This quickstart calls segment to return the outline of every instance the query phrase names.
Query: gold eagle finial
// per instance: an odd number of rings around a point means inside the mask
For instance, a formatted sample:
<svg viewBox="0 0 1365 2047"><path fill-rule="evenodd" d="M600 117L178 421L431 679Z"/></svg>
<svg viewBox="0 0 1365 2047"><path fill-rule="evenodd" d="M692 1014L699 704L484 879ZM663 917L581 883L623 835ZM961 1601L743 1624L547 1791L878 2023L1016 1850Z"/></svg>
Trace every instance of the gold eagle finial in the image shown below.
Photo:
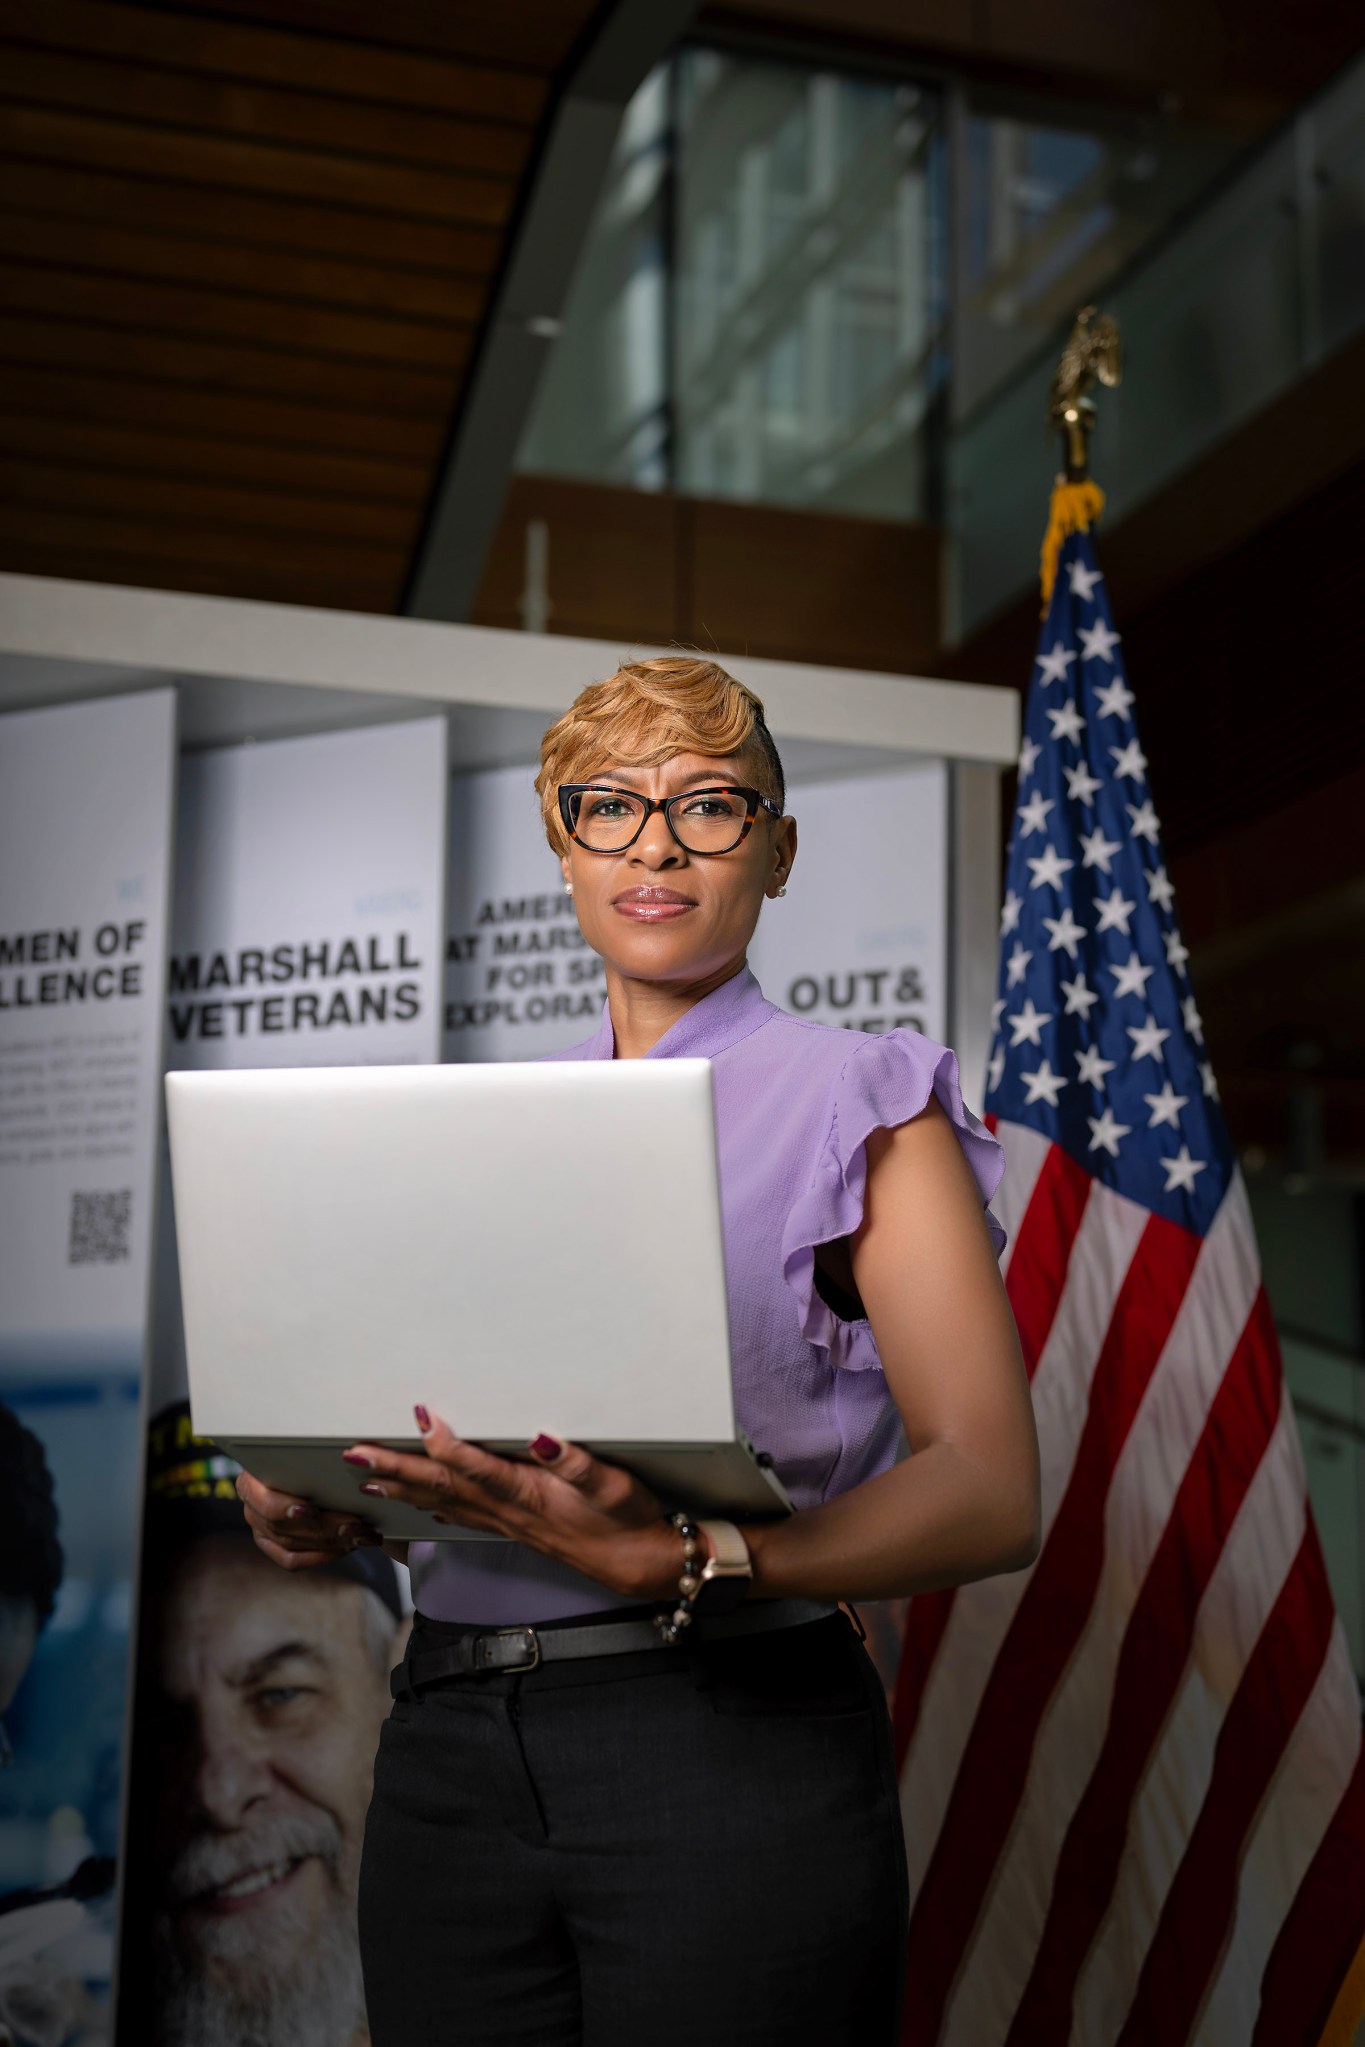
<svg viewBox="0 0 1365 2047"><path fill-rule="evenodd" d="M1048 407L1048 423L1063 432L1066 450L1066 473L1068 480L1079 481L1087 475L1087 444L1096 414L1087 393L1097 380L1108 388L1119 385L1122 372L1121 339L1117 321L1092 305L1080 309L1053 378Z"/></svg>

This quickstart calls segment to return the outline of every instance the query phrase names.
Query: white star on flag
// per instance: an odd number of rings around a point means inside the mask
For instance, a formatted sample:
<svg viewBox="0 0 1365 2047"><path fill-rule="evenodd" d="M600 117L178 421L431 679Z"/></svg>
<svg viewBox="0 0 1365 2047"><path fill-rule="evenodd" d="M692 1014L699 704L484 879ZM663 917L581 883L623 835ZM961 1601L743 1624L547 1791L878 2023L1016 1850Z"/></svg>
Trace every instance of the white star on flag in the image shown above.
<svg viewBox="0 0 1365 2047"><path fill-rule="evenodd" d="M1033 774L1041 751L1039 744L1027 735L1022 741L1018 762L1018 772L1021 781L1026 780Z"/></svg>
<svg viewBox="0 0 1365 2047"><path fill-rule="evenodd" d="M1083 867L1098 866L1107 877L1111 875L1111 857L1121 850L1120 842L1108 841L1101 827L1097 827L1091 834L1081 834L1080 842L1083 849Z"/></svg>
<svg viewBox="0 0 1365 2047"><path fill-rule="evenodd" d="M1091 774L1086 763L1082 761L1071 767L1067 767L1063 770L1067 783L1069 797L1088 807L1092 806L1094 797L1103 785L1102 781Z"/></svg>
<svg viewBox="0 0 1365 2047"><path fill-rule="evenodd" d="M1204 1095L1216 1101L1220 1099L1218 1089L1211 1062L1199 1062L1199 1069L1203 1086Z"/></svg>
<svg viewBox="0 0 1365 2047"><path fill-rule="evenodd" d="M1021 827L1021 836L1026 837L1044 828L1047 815L1055 805L1055 800L1044 796L1042 790L1037 790L1026 804L1018 808L1017 813Z"/></svg>
<svg viewBox="0 0 1365 2047"><path fill-rule="evenodd" d="M1132 693L1127 687L1122 675L1118 674L1107 684L1096 686L1094 694L1101 717L1116 716L1130 722L1130 711L1135 699Z"/></svg>
<svg viewBox="0 0 1365 2047"><path fill-rule="evenodd" d="M1193 1192L1195 1176L1206 1168L1206 1161L1195 1161L1191 1156L1187 1145L1182 1144L1176 1157L1172 1159L1163 1156L1160 1161L1166 1172L1167 1178L1164 1192L1169 1193L1181 1188Z"/></svg>
<svg viewBox="0 0 1365 2047"><path fill-rule="evenodd" d="M1020 912L1023 906L1023 899L1011 890L1007 890L1001 913L1000 928L1000 936L1008 935L1018 928Z"/></svg>
<svg viewBox="0 0 1365 2047"><path fill-rule="evenodd" d="M1152 801L1149 799L1139 806L1125 805L1131 820L1131 827L1134 836L1144 838L1154 845L1158 843L1159 821L1154 811Z"/></svg>
<svg viewBox="0 0 1365 2047"><path fill-rule="evenodd" d="M1149 1014L1143 1026L1126 1026L1127 1033L1133 1040L1132 1058L1136 1061L1147 1056L1157 1060L1162 1057L1161 1046L1171 1034L1170 1030L1158 1025L1155 1018Z"/></svg>
<svg viewBox="0 0 1365 2047"><path fill-rule="evenodd" d="M999 997L992 1002L991 1018L993 1032L998 1026L1000 1017L1006 1006L1005 998Z"/></svg>
<svg viewBox="0 0 1365 2047"><path fill-rule="evenodd" d="M1031 1072L1021 1069L1021 1076L1027 1087L1026 1103L1046 1100L1050 1107L1057 1107L1060 1090L1068 1084L1063 1076L1053 1072L1048 1061L1044 1057L1039 1068Z"/></svg>
<svg viewBox="0 0 1365 2047"><path fill-rule="evenodd" d="M1172 908L1174 893L1173 885L1168 876L1165 868L1163 864L1155 870L1146 872L1146 879L1149 901L1168 911Z"/></svg>
<svg viewBox="0 0 1365 2047"><path fill-rule="evenodd" d="M1143 1099L1152 1111L1148 1128L1155 1128L1161 1125L1168 1125L1178 1129L1179 1110L1186 1106L1189 1098L1176 1094L1171 1082L1167 1080L1163 1084L1161 1091L1155 1095L1144 1095Z"/></svg>
<svg viewBox="0 0 1365 2047"><path fill-rule="evenodd" d="M1118 929L1125 936L1130 936L1128 921L1136 906L1135 902L1124 898L1117 884L1108 898L1095 897L1095 908L1100 912L1100 919L1095 928L1098 933L1108 929Z"/></svg>
<svg viewBox="0 0 1365 2047"><path fill-rule="evenodd" d="M1005 1063L1005 1051L998 1043L988 1062L987 1071L989 1089L994 1090L998 1088L1003 1075Z"/></svg>
<svg viewBox="0 0 1365 2047"><path fill-rule="evenodd" d="M1107 1105L1099 1118L1086 1118L1092 1134L1088 1149L1093 1150L1101 1148L1117 1159L1120 1139L1131 1133L1131 1127L1118 1124L1111 1109Z"/></svg>
<svg viewBox="0 0 1365 2047"><path fill-rule="evenodd" d="M1070 563L1069 572L1070 592L1088 604L1094 601L1093 593L1095 586L1103 580L1101 572L1096 568L1088 568L1079 559Z"/></svg>
<svg viewBox="0 0 1365 2047"><path fill-rule="evenodd" d="M1201 1017L1194 996L1192 995L1183 1000L1182 1013L1184 1027L1200 1044L1204 1042Z"/></svg>
<svg viewBox="0 0 1365 2047"><path fill-rule="evenodd" d="M1043 924L1050 934L1048 948L1049 952L1064 949L1072 960L1076 959L1077 943L1085 934L1085 929L1075 921L1070 905L1065 905L1058 919L1043 917Z"/></svg>
<svg viewBox="0 0 1365 2047"><path fill-rule="evenodd" d="M1081 646L1082 661L1100 659L1112 666L1113 660L1113 649L1121 643L1121 636L1114 632L1101 617L1092 628L1080 628L1078 636Z"/></svg>
<svg viewBox="0 0 1365 2047"><path fill-rule="evenodd" d="M1033 956L1032 952L1023 948L1021 943L1017 942L1007 962L1007 985L1011 987L1018 985L1025 977L1028 966Z"/></svg>
<svg viewBox="0 0 1365 2047"><path fill-rule="evenodd" d="M1077 1050L1075 1054L1078 1066L1078 1077L1080 1081L1090 1083L1102 1089L1104 1082L1104 1075L1113 1069L1116 1062L1103 1058L1097 1046Z"/></svg>
<svg viewBox="0 0 1365 2047"><path fill-rule="evenodd" d="M1178 929L1165 934L1165 946L1167 963L1177 971L1183 971L1189 956L1188 949L1184 946Z"/></svg>
<svg viewBox="0 0 1365 2047"><path fill-rule="evenodd" d="M1088 1019L1090 1009L1101 999L1099 993L1088 988L1085 975L1082 970L1072 981L1062 980L1060 985L1066 997L1065 1014L1078 1013Z"/></svg>
<svg viewBox="0 0 1365 2047"><path fill-rule="evenodd" d="M1074 866L1074 861L1061 856L1050 842L1042 855L1029 857L1027 863L1033 875L1031 886L1035 888L1045 886L1060 889L1064 874Z"/></svg>
<svg viewBox="0 0 1365 2047"><path fill-rule="evenodd" d="M1109 750L1115 761L1115 778L1130 777L1137 781L1145 780L1146 758L1141 749L1139 741L1135 738L1122 748L1110 747Z"/></svg>
<svg viewBox="0 0 1365 2047"><path fill-rule="evenodd" d="M1007 1019L1012 1029L1011 1050L1027 1041L1036 1047L1041 1048L1041 1029L1052 1020L1050 1015L1036 1010L1031 998L1027 998L1021 1010L1008 1015Z"/></svg>
<svg viewBox="0 0 1365 2047"><path fill-rule="evenodd" d="M1115 998L1130 994L1145 1000L1146 981L1155 971L1154 967L1144 965L1136 951L1133 951L1126 964L1110 965L1108 969L1115 977Z"/></svg>
<svg viewBox="0 0 1365 2047"><path fill-rule="evenodd" d="M1052 724L1052 737L1057 740L1064 738L1078 740L1084 728L1084 720L1073 699L1068 699L1064 706L1048 709L1046 714Z"/></svg>
<svg viewBox="0 0 1365 2047"><path fill-rule="evenodd" d="M1077 658L1074 649L1069 649L1059 640L1054 645L1051 654L1043 654L1036 657L1039 670L1038 680L1043 686L1055 681L1066 682L1068 668Z"/></svg>

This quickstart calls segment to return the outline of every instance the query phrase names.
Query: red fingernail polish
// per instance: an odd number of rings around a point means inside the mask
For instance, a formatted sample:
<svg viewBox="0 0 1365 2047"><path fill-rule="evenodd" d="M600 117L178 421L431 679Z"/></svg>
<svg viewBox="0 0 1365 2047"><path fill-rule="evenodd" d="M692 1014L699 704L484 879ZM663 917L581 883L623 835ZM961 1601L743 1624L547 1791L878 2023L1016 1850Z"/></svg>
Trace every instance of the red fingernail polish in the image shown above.
<svg viewBox="0 0 1365 2047"><path fill-rule="evenodd" d="M293 1520L305 1518L311 1511L307 1505L300 1503L295 1503L287 1508L285 1518Z"/></svg>
<svg viewBox="0 0 1365 2047"><path fill-rule="evenodd" d="M423 1433L429 1432L432 1426L430 1414L424 1405L418 1404L414 1406L414 1413L419 1429Z"/></svg>
<svg viewBox="0 0 1365 2047"><path fill-rule="evenodd" d="M561 1446L556 1440L542 1433L537 1435L531 1442L530 1447L533 1453L537 1456L547 1460L559 1455Z"/></svg>
<svg viewBox="0 0 1365 2047"><path fill-rule="evenodd" d="M374 1468L374 1460L364 1453L352 1450L348 1450L341 1453L343 1460L366 1468Z"/></svg>
<svg viewBox="0 0 1365 2047"><path fill-rule="evenodd" d="M384 1489L381 1485L371 1482L361 1483L358 1490L363 1494L385 1497Z"/></svg>

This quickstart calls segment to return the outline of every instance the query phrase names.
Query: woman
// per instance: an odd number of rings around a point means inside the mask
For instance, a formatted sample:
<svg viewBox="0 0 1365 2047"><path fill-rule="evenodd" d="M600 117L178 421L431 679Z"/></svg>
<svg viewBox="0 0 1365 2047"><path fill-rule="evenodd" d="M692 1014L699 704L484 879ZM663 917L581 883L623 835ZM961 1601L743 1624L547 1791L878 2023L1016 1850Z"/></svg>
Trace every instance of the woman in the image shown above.
<svg viewBox="0 0 1365 2047"><path fill-rule="evenodd" d="M457 1418L416 1409L424 1455L353 1445L362 1494L394 1496L510 1541L411 1544L417 1617L378 1755L361 1875L361 1938L373 2047L487 2047L504 2042L631 2047L870 2047L896 2038L907 1919L905 1863L888 1720L880 1683L839 1602L910 1594L1028 1565L1038 1548L1038 1457L1026 1380L996 1260L1004 1235L985 1206L1003 1171L999 1146L962 1104L953 1053L909 1031L863 1035L797 1021L766 1002L745 961L762 904L785 893L798 841L760 701L709 660L678 657L632 664L585 691L545 736L537 790L585 939L606 963L607 1006L599 1032L565 1058L710 1057L713 1067L737 1412L798 1503L792 1517L741 1526L669 1518L646 1486L575 1445L538 1435L522 1463L460 1441ZM375 1531L243 1479L238 1484L258 1544L286 1568L316 1563ZM610 1333L610 1277L586 1274ZM901 1428L915 1454L895 1462Z"/></svg>

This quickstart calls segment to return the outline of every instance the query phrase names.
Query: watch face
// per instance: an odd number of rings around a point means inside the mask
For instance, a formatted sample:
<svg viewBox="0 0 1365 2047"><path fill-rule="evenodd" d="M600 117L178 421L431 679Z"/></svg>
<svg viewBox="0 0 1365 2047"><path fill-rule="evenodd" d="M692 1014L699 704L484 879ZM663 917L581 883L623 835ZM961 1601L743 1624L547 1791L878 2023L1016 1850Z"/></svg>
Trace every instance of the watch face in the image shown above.
<svg viewBox="0 0 1365 2047"><path fill-rule="evenodd" d="M700 1615L714 1615L731 1611L742 1603L752 1577L752 1571L720 1570L713 1561L707 1568L710 1575L705 1574L694 1600L694 1609Z"/></svg>

